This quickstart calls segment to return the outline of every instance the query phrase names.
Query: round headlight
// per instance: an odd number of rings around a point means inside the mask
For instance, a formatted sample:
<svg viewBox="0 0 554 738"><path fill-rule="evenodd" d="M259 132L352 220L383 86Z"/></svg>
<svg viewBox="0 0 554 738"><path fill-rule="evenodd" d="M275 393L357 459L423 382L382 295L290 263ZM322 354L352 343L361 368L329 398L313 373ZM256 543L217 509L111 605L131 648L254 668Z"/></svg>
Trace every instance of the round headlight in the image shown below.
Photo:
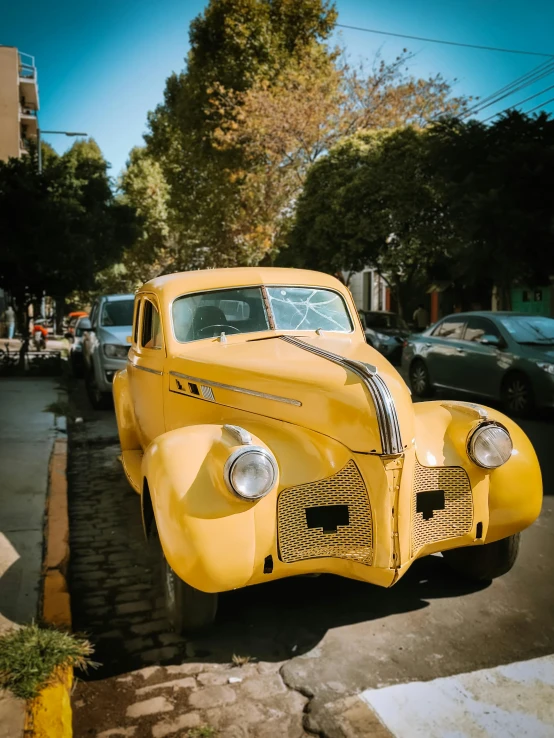
<svg viewBox="0 0 554 738"><path fill-rule="evenodd" d="M273 487L277 478L277 465L273 456L265 449L261 447L250 446L237 449L228 459L225 465L225 480L229 490L246 500L256 500L265 496Z"/></svg>
<svg viewBox="0 0 554 738"><path fill-rule="evenodd" d="M469 438L468 447L468 452L471 459L480 466L492 469L499 467L508 461L511 455L513 447L510 435L506 429L499 425L491 423L481 425L473 432Z"/></svg>

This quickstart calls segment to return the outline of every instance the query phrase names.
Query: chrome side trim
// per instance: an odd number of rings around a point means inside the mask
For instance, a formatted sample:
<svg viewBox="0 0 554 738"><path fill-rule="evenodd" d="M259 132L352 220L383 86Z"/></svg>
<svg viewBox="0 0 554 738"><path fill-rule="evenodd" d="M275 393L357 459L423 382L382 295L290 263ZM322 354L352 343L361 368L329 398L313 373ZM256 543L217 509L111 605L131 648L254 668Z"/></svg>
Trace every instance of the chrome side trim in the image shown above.
<svg viewBox="0 0 554 738"><path fill-rule="evenodd" d="M251 434L242 427L233 425L226 424L222 427L226 431L238 442L243 445L252 445L252 438Z"/></svg>
<svg viewBox="0 0 554 738"><path fill-rule="evenodd" d="M147 372L160 376L163 376L163 371L154 369L137 364L130 361L129 362L134 368Z"/></svg>
<svg viewBox="0 0 554 738"><path fill-rule="evenodd" d="M170 370L169 375L208 386L213 388L217 388L244 394L265 399L292 405L299 407L303 404L300 401L292 399L260 392L248 389L224 384L195 377Z"/></svg>
<svg viewBox="0 0 554 738"><path fill-rule="evenodd" d="M392 396L386 383L379 374L375 366L355 360L346 358L307 343L292 336L279 336L280 339L335 363L355 373L361 380L369 392L375 407L379 427L382 450L383 455L396 455L403 452L403 448L398 418Z"/></svg>

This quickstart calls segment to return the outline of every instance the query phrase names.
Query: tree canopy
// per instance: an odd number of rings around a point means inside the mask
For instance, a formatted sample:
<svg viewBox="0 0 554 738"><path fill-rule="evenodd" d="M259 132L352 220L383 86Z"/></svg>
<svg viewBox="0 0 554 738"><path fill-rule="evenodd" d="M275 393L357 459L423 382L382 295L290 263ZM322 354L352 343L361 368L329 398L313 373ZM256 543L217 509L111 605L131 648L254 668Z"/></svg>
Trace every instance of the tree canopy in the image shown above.
<svg viewBox="0 0 554 738"><path fill-rule="evenodd" d="M458 113L466 108L466 99L452 96L451 86L438 75L426 80L412 78L406 69L411 57L407 51L389 63L378 58L369 72L362 67L352 68L338 50L327 44L337 16L333 5L323 0L210 0L204 12L192 22L186 71L168 77L163 101L149 117L147 152L158 162L169 187L169 206L174 215L172 229L178 243L179 264L190 267L254 264L274 255L285 242L294 208L310 166L342 138L359 130L410 124L417 126L440 115Z"/></svg>
<svg viewBox="0 0 554 738"><path fill-rule="evenodd" d="M123 248L132 242L136 235L135 212L128 205L117 202L110 185L108 166L95 141L77 141L61 158L51 152L44 162L43 173L38 173L36 155L0 162L0 240L2 247L0 258L0 282L11 290L21 306L26 295L31 299L40 297L44 292L61 299L76 289L88 289L93 286L97 272L117 260Z"/></svg>

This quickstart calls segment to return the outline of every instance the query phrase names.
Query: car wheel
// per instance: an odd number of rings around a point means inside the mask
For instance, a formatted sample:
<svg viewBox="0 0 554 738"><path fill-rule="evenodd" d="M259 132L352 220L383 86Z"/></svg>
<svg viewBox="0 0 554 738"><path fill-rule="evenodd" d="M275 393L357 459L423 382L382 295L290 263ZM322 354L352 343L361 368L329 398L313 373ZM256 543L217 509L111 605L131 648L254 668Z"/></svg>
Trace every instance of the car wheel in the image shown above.
<svg viewBox="0 0 554 738"><path fill-rule="evenodd" d="M420 360L416 360L410 365L409 375L412 392L415 396L422 397L430 397L433 393L433 387L431 383L428 370L424 362Z"/></svg>
<svg viewBox="0 0 554 738"><path fill-rule="evenodd" d="M178 577L165 558L155 523L153 523L150 537L153 550L161 570L164 598L167 617L174 631L179 634L184 634L204 629L214 623L217 610L218 600L218 593L205 593L191 586Z"/></svg>
<svg viewBox="0 0 554 738"><path fill-rule="evenodd" d="M489 581L502 575L511 570L515 563L518 555L520 542L520 534L518 533L501 540L480 546L467 547L445 551L442 554L447 564L459 574L465 578L477 581Z"/></svg>
<svg viewBox="0 0 554 738"><path fill-rule="evenodd" d="M111 395L103 392L98 387L94 374L94 371L91 367L86 374L85 381L88 397L93 408L97 410L102 410L109 409L112 403L112 399Z"/></svg>
<svg viewBox="0 0 554 738"><path fill-rule="evenodd" d="M505 378L502 388L502 400L505 411L510 414L522 417L529 415L534 407L534 397L531 384L527 377L521 373L512 373Z"/></svg>

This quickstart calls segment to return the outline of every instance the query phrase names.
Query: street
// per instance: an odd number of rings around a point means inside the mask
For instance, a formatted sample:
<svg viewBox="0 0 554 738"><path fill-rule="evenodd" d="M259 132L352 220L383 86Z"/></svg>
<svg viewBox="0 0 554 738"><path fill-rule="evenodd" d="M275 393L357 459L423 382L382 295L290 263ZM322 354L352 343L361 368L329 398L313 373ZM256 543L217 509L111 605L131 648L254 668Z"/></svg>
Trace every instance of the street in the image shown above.
<svg viewBox="0 0 554 738"><path fill-rule="evenodd" d="M102 666L88 674L89 683L77 686L75 705L76 737L95 734L121 724L130 700L138 699L133 691L127 699L118 678L130 671L158 665L196 664L197 669L229 664L236 654L278 671L286 687L309 698L309 728L326 731L334 703L366 690L417 680L423 681L553 654L554 548L553 510L554 480L554 425L550 416L522 422L538 453L545 484L544 508L538 521L523 534L521 555L513 571L490 584L475 585L456 578L438 555L419 560L397 585L389 590L333 576L288 579L222 595L216 625L204 635L186 641L172 634L164 617L158 573L152 570L142 531L138 498L128 485L118 460L119 448L113 411L94 412L89 407L81 384L72 394L76 414L85 420L73 426L70 461L71 585L74 628L89 633ZM150 722L142 720L135 736L152 735ZM112 680L118 683L117 705L110 697ZM290 735L302 735L300 717Z"/></svg>

